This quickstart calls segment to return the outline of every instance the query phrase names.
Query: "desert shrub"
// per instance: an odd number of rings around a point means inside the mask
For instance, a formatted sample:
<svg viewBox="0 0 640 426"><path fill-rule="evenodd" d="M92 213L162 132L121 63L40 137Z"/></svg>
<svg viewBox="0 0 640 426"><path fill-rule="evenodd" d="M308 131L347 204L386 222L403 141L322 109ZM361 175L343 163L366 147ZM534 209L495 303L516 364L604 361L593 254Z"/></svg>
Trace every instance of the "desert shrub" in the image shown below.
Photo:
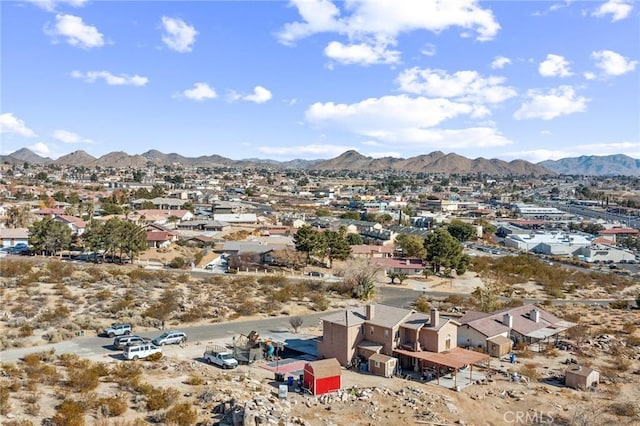
<svg viewBox="0 0 640 426"><path fill-rule="evenodd" d="M161 352L157 352L145 358L146 361L153 362L157 362L162 359L163 355Z"/></svg>
<svg viewBox="0 0 640 426"><path fill-rule="evenodd" d="M258 309L256 305L253 301L249 300L246 301L240 304L235 308L236 312L242 316L249 316L254 314L258 312Z"/></svg>
<svg viewBox="0 0 640 426"><path fill-rule="evenodd" d="M529 363L527 363L523 365L518 369L518 373L529 378L530 380L535 381L539 380L540 378L540 374L537 369L535 364Z"/></svg>
<svg viewBox="0 0 640 426"><path fill-rule="evenodd" d="M155 280L156 280L156 276L153 272L142 269L134 269L127 273L127 275L134 281L138 281L151 282Z"/></svg>
<svg viewBox="0 0 640 426"><path fill-rule="evenodd" d="M55 366L43 362L41 356L46 353L35 353L26 355L23 359L25 372L30 382L37 384L55 384L59 380L60 376ZM50 360L46 361L50 363Z"/></svg>
<svg viewBox="0 0 640 426"><path fill-rule="evenodd" d="M285 286L279 289L273 293L273 298L277 301L283 303L289 302L291 299L291 288L289 285L285 285Z"/></svg>
<svg viewBox="0 0 640 426"><path fill-rule="evenodd" d="M186 261L184 257L180 256L176 256L169 262L168 266L175 269L180 269L185 267L186 263Z"/></svg>
<svg viewBox="0 0 640 426"><path fill-rule="evenodd" d="M71 276L75 270L74 266L72 264L64 262L57 260L51 260L47 262L46 267L48 274L49 281L53 283L59 283L63 281L67 277Z"/></svg>
<svg viewBox="0 0 640 426"><path fill-rule="evenodd" d="M206 311L204 306L194 306L179 316L180 321L185 322L193 322L198 321L203 318Z"/></svg>
<svg viewBox="0 0 640 426"><path fill-rule="evenodd" d="M58 408L52 420L56 426L85 426L85 414L83 406L79 402L67 399L66 398Z"/></svg>
<svg viewBox="0 0 640 426"><path fill-rule="evenodd" d="M29 420L24 419L21 419L17 420L9 420L3 423L3 426L35 426L33 422Z"/></svg>
<svg viewBox="0 0 640 426"><path fill-rule="evenodd" d="M4 415L8 414L11 408L10 399L10 392L9 383L4 382L0 384L0 415Z"/></svg>
<svg viewBox="0 0 640 426"><path fill-rule="evenodd" d="M631 366L632 364L631 360L625 357L625 356L621 354L614 357L612 362L612 366L616 369L621 372L627 371Z"/></svg>
<svg viewBox="0 0 640 426"><path fill-rule="evenodd" d="M627 347L628 346L640 346L640 337L634 336L628 336L626 340Z"/></svg>
<svg viewBox="0 0 640 426"><path fill-rule="evenodd" d="M632 402L614 402L608 406L607 411L615 415L625 417L634 417L640 414L640 410L636 404Z"/></svg>
<svg viewBox="0 0 640 426"><path fill-rule="evenodd" d="M189 385L196 386L201 385L204 383L204 379L202 377L198 375L192 374L186 379L184 383Z"/></svg>
<svg viewBox="0 0 640 426"><path fill-rule="evenodd" d="M125 395L117 395L112 397L102 398L99 401L99 405L101 414L105 416L111 417L115 417L119 416L123 414L127 411L128 407L127 399Z"/></svg>
<svg viewBox="0 0 640 426"><path fill-rule="evenodd" d="M16 261L3 259L0 263L0 276L10 278L23 276L28 274L32 267L32 263L30 262L20 260Z"/></svg>
<svg viewBox="0 0 640 426"><path fill-rule="evenodd" d="M281 287L286 284L287 280L285 276L279 275L267 275L261 277L257 279L258 284L265 286Z"/></svg>
<svg viewBox="0 0 640 426"><path fill-rule="evenodd" d="M627 322L623 324L622 329L624 333L629 334L633 334L638 328L636 324L632 322Z"/></svg>
<svg viewBox="0 0 640 426"><path fill-rule="evenodd" d="M329 305L329 301L325 295L321 293L313 293L310 297L310 299L313 304L313 308L316 310L320 311L324 311L328 309Z"/></svg>
<svg viewBox="0 0 640 426"><path fill-rule="evenodd" d="M464 305L466 301L464 297L457 295L451 295L446 297L443 301L444 303L448 303L457 306Z"/></svg>
<svg viewBox="0 0 640 426"><path fill-rule="evenodd" d="M19 331L19 335L21 338L28 337L33 335L33 328L32 326L28 324L24 324L24 325L20 327Z"/></svg>
<svg viewBox="0 0 640 426"><path fill-rule="evenodd" d="M614 301L609 304L609 307L613 309L628 309L629 305L629 302L625 300L616 300L618 301Z"/></svg>
<svg viewBox="0 0 640 426"><path fill-rule="evenodd" d="M147 409L153 411L164 409L168 408L180 395L179 391L173 388L168 388L164 389L160 388L153 388L146 395L147 400L146 401Z"/></svg>
<svg viewBox="0 0 640 426"><path fill-rule="evenodd" d="M121 386L130 387L134 387L137 385L140 378L142 374L142 369L140 364L134 363L117 363L111 368L110 372L110 380L116 383Z"/></svg>
<svg viewBox="0 0 640 426"><path fill-rule="evenodd" d="M100 301L103 301L111 299L113 297L113 293L110 289L104 288L94 293L95 298Z"/></svg>
<svg viewBox="0 0 640 426"><path fill-rule="evenodd" d="M63 304L59 303L54 309L48 309L39 316L39 321L47 323L56 324L61 322L69 317L70 313L69 309Z"/></svg>
<svg viewBox="0 0 640 426"><path fill-rule="evenodd" d="M85 393L86 392L95 389L99 385L101 374L106 374L101 366L94 364L87 360L83 360L81 361L69 366L67 369L68 376L67 385L77 392Z"/></svg>
<svg viewBox="0 0 640 426"><path fill-rule="evenodd" d="M175 405L171 409L166 412L165 418L165 422L169 424L174 424L180 426L188 426L198 423L198 418L196 409L189 403L180 403Z"/></svg>
<svg viewBox="0 0 640 426"><path fill-rule="evenodd" d="M419 297L418 297L414 303L415 307L415 309L419 312L430 312L431 306L431 302L429 297L424 295L423 295Z"/></svg>

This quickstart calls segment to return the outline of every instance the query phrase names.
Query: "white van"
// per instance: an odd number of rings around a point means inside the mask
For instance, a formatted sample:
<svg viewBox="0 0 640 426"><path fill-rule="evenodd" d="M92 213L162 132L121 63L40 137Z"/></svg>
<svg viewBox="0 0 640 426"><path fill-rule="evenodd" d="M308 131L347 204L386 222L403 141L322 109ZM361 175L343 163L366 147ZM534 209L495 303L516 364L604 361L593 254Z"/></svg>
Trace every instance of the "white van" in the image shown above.
<svg viewBox="0 0 640 426"><path fill-rule="evenodd" d="M125 347L123 351L123 355L125 359L130 360L136 360L145 358L156 353L162 353L162 349L151 343L146 343L130 346Z"/></svg>

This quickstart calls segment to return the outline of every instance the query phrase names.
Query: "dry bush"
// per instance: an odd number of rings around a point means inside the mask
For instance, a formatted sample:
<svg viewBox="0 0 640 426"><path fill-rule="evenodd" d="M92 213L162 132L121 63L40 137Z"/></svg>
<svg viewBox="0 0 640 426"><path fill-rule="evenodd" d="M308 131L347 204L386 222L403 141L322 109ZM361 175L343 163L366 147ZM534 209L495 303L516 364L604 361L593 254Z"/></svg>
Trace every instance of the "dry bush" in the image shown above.
<svg viewBox="0 0 640 426"><path fill-rule="evenodd" d="M92 363L87 360L83 360L68 366L67 371L68 376L67 385L75 391L78 392L83 393L96 389L100 382L100 377L108 374L104 367L99 363Z"/></svg>
<svg viewBox="0 0 640 426"><path fill-rule="evenodd" d="M79 402L71 400L65 399L57 409L56 413L52 420L56 426L85 426L85 411L83 406Z"/></svg>
<svg viewBox="0 0 640 426"><path fill-rule="evenodd" d="M131 388L135 388L138 384L140 378L142 374L142 369L139 363L117 363L110 369L109 380L116 383L122 387Z"/></svg>
<svg viewBox="0 0 640 426"><path fill-rule="evenodd" d="M128 404L126 395L117 395L112 397L102 398L99 401L99 409L101 414L108 417L116 417L121 415L125 413L128 408Z"/></svg>
<svg viewBox="0 0 640 426"><path fill-rule="evenodd" d="M204 379L200 376L195 374L191 374L184 382L184 383L189 385L196 386L204 384Z"/></svg>
<svg viewBox="0 0 640 426"><path fill-rule="evenodd" d="M180 393L177 389L173 388L168 388L164 389L160 388L152 388L146 395L146 405L148 410L154 411L168 408L172 403L174 401L179 397Z"/></svg>
<svg viewBox="0 0 640 426"><path fill-rule="evenodd" d="M429 297L424 295L422 295L417 298L414 303L415 309L419 312L430 312L431 308L431 301Z"/></svg>
<svg viewBox="0 0 640 426"><path fill-rule="evenodd" d="M635 417L640 415L640 409L636 403L630 402L614 402L607 407L607 411L617 416L626 417Z"/></svg>
<svg viewBox="0 0 640 426"><path fill-rule="evenodd" d="M11 391L10 390L9 383L5 382L0 384L0 415L5 415L9 413L11 409L10 399L10 395Z"/></svg>
<svg viewBox="0 0 640 426"><path fill-rule="evenodd" d="M625 322L622 327L622 331L627 334L633 334L638 328L636 324L632 322Z"/></svg>
<svg viewBox="0 0 640 426"><path fill-rule="evenodd" d="M274 292L273 293L273 299L277 301L282 303L286 303L290 301L292 296L291 291L291 286L289 285L285 285L285 286L281 288Z"/></svg>
<svg viewBox="0 0 640 426"><path fill-rule="evenodd" d="M624 356L625 355L620 354L620 355L615 356L612 362L612 366L616 369L621 372L626 372L631 367L632 363L632 361Z"/></svg>
<svg viewBox="0 0 640 426"><path fill-rule="evenodd" d="M70 314L70 310L64 305L60 303L53 309L48 309L41 314L40 313L39 320L41 322L51 324L58 324L67 319Z"/></svg>
<svg viewBox="0 0 640 426"><path fill-rule="evenodd" d="M33 335L33 328L32 326L28 324L25 324L21 326L19 330L19 335L21 338L28 337Z"/></svg>
<svg viewBox="0 0 640 426"><path fill-rule="evenodd" d="M519 374L528 378L532 381L538 381L540 378L540 374L537 369L537 365L532 363L527 363L519 367L518 372Z"/></svg>
<svg viewBox="0 0 640 426"><path fill-rule="evenodd" d="M31 384L47 384L52 385L57 383L60 378L60 375L55 366L47 363L53 360L45 358L45 362L44 363L41 356L46 355L46 351L42 353L35 353L26 355L23 359L25 373L26 373L28 380Z"/></svg>
<svg viewBox="0 0 640 426"><path fill-rule="evenodd" d="M49 282L56 283L60 283L67 277L71 277L76 268L72 264L52 259L47 262L46 266L46 270L48 273L48 278Z"/></svg>
<svg viewBox="0 0 640 426"><path fill-rule="evenodd" d="M182 322L195 322L200 320L206 315L207 311L207 305L198 305L192 307L188 310L179 316L179 320Z"/></svg>
<svg viewBox="0 0 640 426"><path fill-rule="evenodd" d="M281 275L267 275L261 277L257 279L258 284L263 286L280 287L284 286L287 282L287 278Z"/></svg>
<svg viewBox="0 0 640 426"><path fill-rule="evenodd" d="M327 310L329 306L329 301L327 297L323 294L321 293L314 293L310 295L310 299L313 304L313 308L314 310L323 311Z"/></svg>
<svg viewBox="0 0 640 426"><path fill-rule="evenodd" d="M258 312L258 309L256 305L253 301L249 300L246 301L236 306L235 310L239 315L244 316L248 316L253 315Z"/></svg>
<svg viewBox="0 0 640 426"><path fill-rule="evenodd" d="M0 277L12 278L27 275L32 268L32 263L30 262L19 260L3 260L0 264Z"/></svg>
<svg viewBox="0 0 640 426"><path fill-rule="evenodd" d="M196 409L189 403L180 403L175 405L171 409L166 412L165 418L165 422L170 425L174 424L178 426L189 426L198 423L198 417Z"/></svg>

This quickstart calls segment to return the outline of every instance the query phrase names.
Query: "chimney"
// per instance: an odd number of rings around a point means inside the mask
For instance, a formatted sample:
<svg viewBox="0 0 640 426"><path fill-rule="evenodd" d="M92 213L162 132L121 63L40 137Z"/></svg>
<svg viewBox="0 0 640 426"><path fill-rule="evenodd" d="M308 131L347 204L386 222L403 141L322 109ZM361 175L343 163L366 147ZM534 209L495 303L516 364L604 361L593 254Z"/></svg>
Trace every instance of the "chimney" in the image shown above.
<svg viewBox="0 0 640 426"><path fill-rule="evenodd" d="M510 329L513 327L513 318L511 314L509 313L505 313L503 316L502 324L506 326Z"/></svg>
<svg viewBox="0 0 640 426"><path fill-rule="evenodd" d="M374 316L375 312L375 307L373 304L369 304L367 305L366 306L366 319L368 320L372 320Z"/></svg>
<svg viewBox="0 0 640 426"><path fill-rule="evenodd" d="M431 327L437 327L439 323L439 312L437 308L432 308L430 312L430 321Z"/></svg>
<svg viewBox="0 0 640 426"><path fill-rule="evenodd" d="M540 321L540 311L534 308L529 313L529 319L537 323Z"/></svg>

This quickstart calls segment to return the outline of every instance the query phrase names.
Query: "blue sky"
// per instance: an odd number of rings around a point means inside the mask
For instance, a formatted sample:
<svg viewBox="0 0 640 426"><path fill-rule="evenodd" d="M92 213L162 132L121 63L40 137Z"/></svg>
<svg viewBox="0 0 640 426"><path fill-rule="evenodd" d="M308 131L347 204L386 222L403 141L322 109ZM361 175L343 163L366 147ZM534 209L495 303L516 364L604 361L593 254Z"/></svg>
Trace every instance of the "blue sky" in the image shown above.
<svg viewBox="0 0 640 426"><path fill-rule="evenodd" d="M80 149L98 157L114 150L138 155L152 149L191 157L216 154L234 159L269 158L274 160L332 158L351 148L371 157L392 156L406 158L439 150L466 156L537 161L566 157L620 153L640 158L640 6L632 1L500 1L496 2L404 0L332 2L328 0L264 1L129 1L46 0L0 2L1 22L0 108L1 152L5 155L23 147L52 158Z"/></svg>

